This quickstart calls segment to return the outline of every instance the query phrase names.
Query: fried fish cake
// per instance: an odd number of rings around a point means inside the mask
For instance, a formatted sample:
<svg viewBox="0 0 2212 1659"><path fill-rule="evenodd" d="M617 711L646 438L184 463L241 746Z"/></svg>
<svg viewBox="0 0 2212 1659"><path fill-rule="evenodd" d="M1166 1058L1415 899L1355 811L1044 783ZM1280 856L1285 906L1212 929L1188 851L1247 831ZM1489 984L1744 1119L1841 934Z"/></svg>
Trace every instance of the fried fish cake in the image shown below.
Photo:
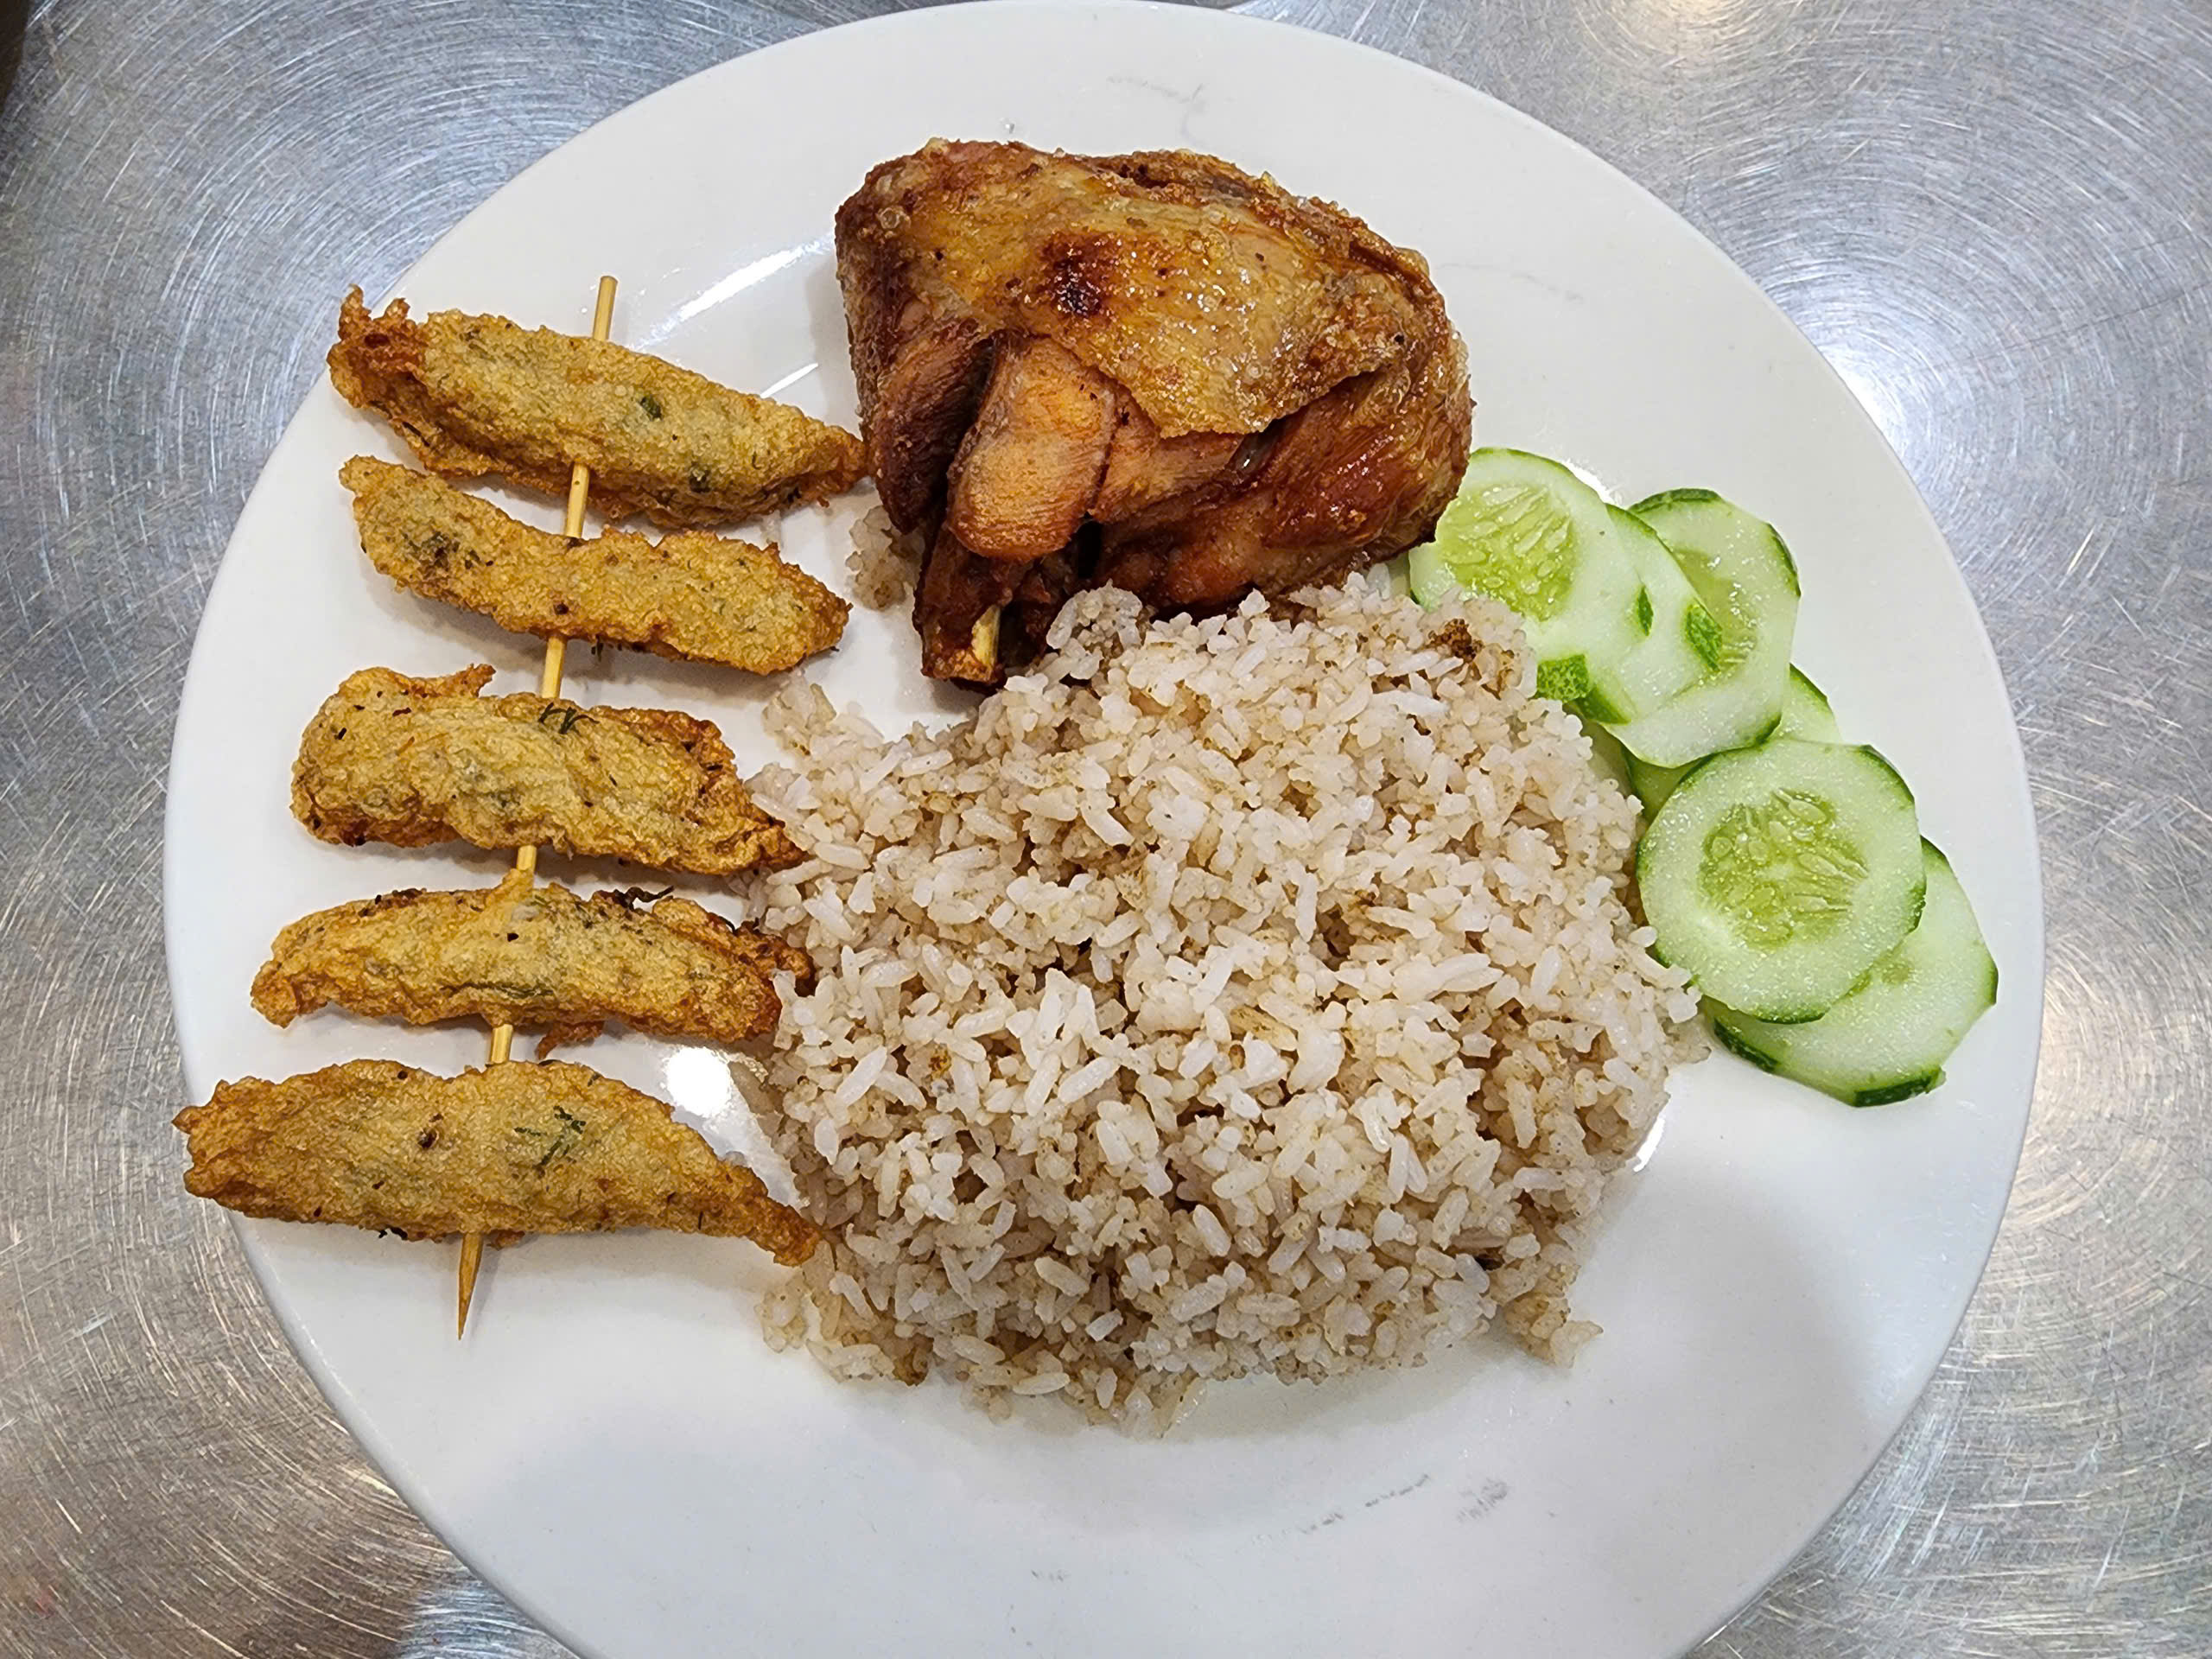
<svg viewBox="0 0 2212 1659"><path fill-rule="evenodd" d="M755 867L787 868L804 856L779 821L754 804L715 726L677 711L584 706L533 695L480 696L494 671L481 664L447 677L416 679L379 667L352 674L307 726L293 772L292 809L318 838L350 846L372 841L411 847L457 839L489 849L540 844L569 855L615 856L650 868L721 875Z"/></svg>
<svg viewBox="0 0 2212 1659"><path fill-rule="evenodd" d="M355 495L354 512L364 550L375 567L395 582L423 596L486 614L511 631L633 646L671 658L714 663L757 673L779 672L838 643L850 607L816 579L780 558L777 550L695 531L673 532L658 543L621 531L584 541L537 529L432 476L368 457L356 457L341 468L340 480Z"/></svg>
<svg viewBox="0 0 2212 1659"><path fill-rule="evenodd" d="M659 1101L575 1064L505 1062L448 1077L388 1060L359 1059L272 1084L253 1077L219 1085L207 1104L185 1109L173 1121L188 1139L188 1191L241 1213L273 1219L334 1223L397 1232L410 1239L467 1234L582 1232L644 1228L750 1238L788 1265L805 1260L819 1236L810 1221L773 1199L750 1169L726 1160Z"/></svg>
<svg viewBox="0 0 2212 1659"><path fill-rule="evenodd" d="M504 318L440 310L416 322L397 299L372 318L356 287L341 303L338 339L327 357L334 385L351 404L383 413L429 470L456 479L498 474L517 483L565 498L574 462L592 467L592 504L612 519L642 512L664 526L695 526L732 522L833 496L854 486L865 468L860 439L787 405L724 387L694 372L610 342L521 327Z"/></svg>
<svg viewBox="0 0 2212 1659"><path fill-rule="evenodd" d="M465 1017L546 1031L540 1056L557 1043L590 1040L610 1017L654 1035L735 1044L773 1030L781 1007L771 976L780 969L809 984L812 964L804 951L751 928L740 928L690 899L604 892L587 897L514 871L492 888L447 893L408 889L317 912L283 928L251 986L252 1006L278 1027L331 1003L363 1016L397 1018L415 1025Z"/></svg>

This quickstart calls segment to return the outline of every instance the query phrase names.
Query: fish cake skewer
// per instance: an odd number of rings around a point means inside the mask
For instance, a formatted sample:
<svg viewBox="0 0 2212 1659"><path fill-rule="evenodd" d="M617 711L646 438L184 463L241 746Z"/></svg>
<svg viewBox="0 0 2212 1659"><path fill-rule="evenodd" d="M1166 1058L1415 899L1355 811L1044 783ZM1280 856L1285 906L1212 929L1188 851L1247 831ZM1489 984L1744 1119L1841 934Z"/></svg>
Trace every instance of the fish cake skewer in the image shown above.
<svg viewBox="0 0 2212 1659"><path fill-rule="evenodd" d="M357 287L342 302L337 340L327 355L334 385L352 404L384 413L427 469L453 478L495 474L558 497L567 493L574 464L591 468L594 505L611 519L642 512L664 526L699 526L738 521L829 498L853 486L865 469L860 439L788 405L725 387L696 373L607 341L520 327L504 318L440 310L416 321L398 299L372 318Z"/></svg>
<svg viewBox="0 0 2212 1659"><path fill-rule="evenodd" d="M751 1238L786 1265L805 1260L819 1236L812 1223L774 1199L750 1168L723 1160L662 1102L575 1064L502 1061L448 1077L388 1060L359 1059L275 1083L251 1077L219 1085L210 1101L177 1114L193 1160L185 1179L189 1192L244 1214L281 1220L327 1222L397 1232L411 1240L466 1234L566 1233L642 1228Z"/></svg>
<svg viewBox="0 0 2212 1659"><path fill-rule="evenodd" d="M617 856L645 867L721 876L755 867L785 868L804 856L780 823L753 803L715 726L678 711L581 706L564 699L524 693L481 696L493 669L480 664L449 676L417 679L380 667L352 674L308 724L294 768L293 812L318 838L348 846L372 841L412 847L458 839L489 849L543 845L569 855Z"/></svg>
<svg viewBox="0 0 2212 1659"><path fill-rule="evenodd" d="M372 458L357 456L341 468L340 480L353 493L363 550L380 572L415 594L482 613L515 632L631 646L676 659L712 663L762 674L781 671L837 644L850 607L811 575L782 560L776 550L695 531L676 531L658 542L619 530L584 541L530 526L435 477Z"/></svg>
<svg viewBox="0 0 2212 1659"><path fill-rule="evenodd" d="M811 965L804 952L750 928L741 928L686 898L664 895L652 902L604 891L586 898L555 883L535 887L528 873L512 871L493 888L449 892L403 891L320 910L280 931L251 987L254 1008L279 1027L331 1003L362 1016L397 1018L417 1025L459 1018L545 1029L540 1056L559 1042L590 1041L608 1018L654 1035L736 1044L773 1030L781 1007L771 975L784 970L810 984Z"/></svg>

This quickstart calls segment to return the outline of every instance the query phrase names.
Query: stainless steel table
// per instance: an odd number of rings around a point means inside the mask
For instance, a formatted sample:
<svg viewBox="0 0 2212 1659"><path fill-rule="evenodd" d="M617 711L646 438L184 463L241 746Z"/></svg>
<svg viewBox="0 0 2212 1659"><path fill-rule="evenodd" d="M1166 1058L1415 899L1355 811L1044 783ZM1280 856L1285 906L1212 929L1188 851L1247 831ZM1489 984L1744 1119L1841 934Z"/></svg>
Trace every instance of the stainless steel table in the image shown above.
<svg viewBox="0 0 2212 1659"><path fill-rule="evenodd" d="M2212 11L2200 0L1260 0L1259 9L1422 60L1483 87L1588 144L1686 213L1750 271L1843 370L1903 454L1950 538L1995 638L2024 732L2046 860L2051 962L2042 1081L2024 1162L1992 1268L1929 1393L1863 1490L1788 1573L1700 1651L1722 1656L2187 1656L2212 1654L2212 425L2204 414L2212 322ZM0 1654L558 1655L448 1556L364 1464L289 1355L218 1211L184 1198L170 1116L181 1089L159 948L161 800L170 721L201 599L245 490L318 367L332 296L354 280L376 291L487 192L589 122L697 67L870 8L835 3L722 7L690 0L465 0L448 5L56 2L38 9L0 137Z"/></svg>

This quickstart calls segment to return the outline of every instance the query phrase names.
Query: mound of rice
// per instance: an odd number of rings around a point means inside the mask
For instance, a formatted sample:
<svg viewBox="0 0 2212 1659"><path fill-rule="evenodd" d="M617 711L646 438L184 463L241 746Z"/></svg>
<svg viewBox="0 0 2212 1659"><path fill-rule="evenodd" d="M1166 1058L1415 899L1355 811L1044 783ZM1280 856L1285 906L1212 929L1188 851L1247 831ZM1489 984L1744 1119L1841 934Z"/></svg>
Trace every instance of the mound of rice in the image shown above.
<svg viewBox="0 0 2212 1659"><path fill-rule="evenodd" d="M1165 1427L1202 1381L1266 1371L1292 1380L1419 1360L1497 1317L1532 1351L1561 1360L1595 1331L1567 1311L1583 1222L1656 1117L1695 1000L1653 958L1626 902L1634 809L1595 772L1575 719L1540 700L1511 618L1488 606L1432 614L1358 582L1269 610L1255 599L1231 616L1144 623L1127 594L1087 594L1063 612L1048 658L950 730L888 741L804 685L778 700L771 727L798 760L758 780L813 856L758 886L763 924L807 946L822 969L815 992L789 998L769 1065L771 1129L828 1242L763 1307L771 1341L806 1347L840 1377L916 1380L941 1367L1000 1410L1010 1395L1051 1395L1135 1429Z"/></svg>

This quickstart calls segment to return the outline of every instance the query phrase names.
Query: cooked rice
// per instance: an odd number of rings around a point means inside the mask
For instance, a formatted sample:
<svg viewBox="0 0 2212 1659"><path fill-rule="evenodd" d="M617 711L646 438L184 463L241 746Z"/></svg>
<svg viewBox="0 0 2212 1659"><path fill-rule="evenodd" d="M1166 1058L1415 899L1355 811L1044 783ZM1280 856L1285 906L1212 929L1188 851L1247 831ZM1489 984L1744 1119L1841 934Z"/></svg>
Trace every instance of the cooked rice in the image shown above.
<svg viewBox="0 0 2212 1659"><path fill-rule="evenodd" d="M1054 626L1052 654L950 730L888 741L804 685L778 698L770 727L800 760L758 780L813 859L759 881L766 925L806 945L822 969L814 994L788 998L766 1079L781 1103L772 1130L829 1243L763 1306L772 1342L806 1347L839 1377L918 1379L940 1366L997 1410L1015 1395L1051 1395L1134 1428L1164 1428L1200 1382L1266 1371L1288 1380L1415 1362L1497 1317L1533 1352L1562 1361L1596 1331L1567 1311L1584 1223L1655 1118L1695 1005L1626 906L1635 810L1594 772L1576 720L1532 694L1533 672L1509 615L1485 604L1432 614L1358 582L1270 611L1255 598L1231 616L1141 623L1134 599L1111 591L1078 597Z"/></svg>
<svg viewBox="0 0 2212 1659"><path fill-rule="evenodd" d="M866 610L888 609L911 597L917 582L921 550L919 536L896 531L885 508L879 502L864 513L853 527L853 546L847 561L856 601Z"/></svg>

